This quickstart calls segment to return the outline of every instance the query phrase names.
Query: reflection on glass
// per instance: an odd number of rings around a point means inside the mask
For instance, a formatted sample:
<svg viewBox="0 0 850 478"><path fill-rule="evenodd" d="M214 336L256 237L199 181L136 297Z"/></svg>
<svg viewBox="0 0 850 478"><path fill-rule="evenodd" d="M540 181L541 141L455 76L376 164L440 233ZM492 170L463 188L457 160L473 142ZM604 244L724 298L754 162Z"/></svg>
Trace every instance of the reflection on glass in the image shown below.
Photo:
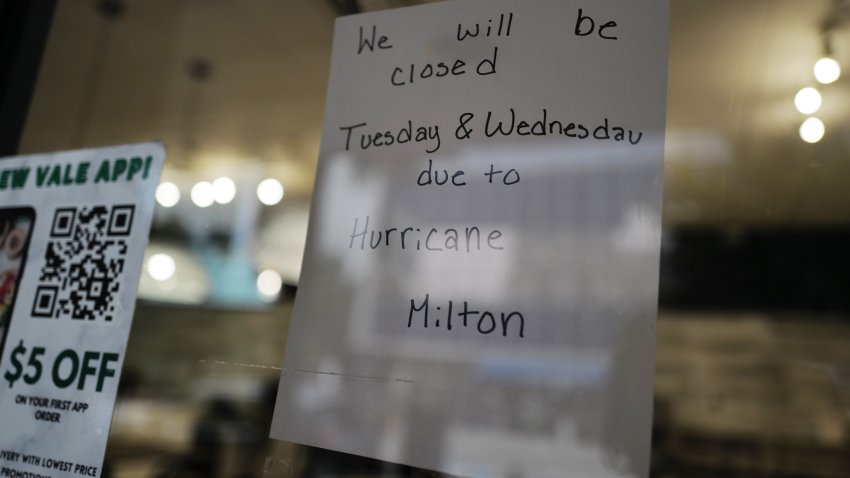
<svg viewBox="0 0 850 478"><path fill-rule="evenodd" d="M822 27L831 26L831 57L846 68L850 61L844 2L783 0L672 1L663 216L649 213L639 202L611 217L603 207L606 198L631 194L587 171L563 170L562 176L577 175L559 203L528 211L529 230L567 219L587 221L616 256L569 256L557 252L592 247L592 238L574 234L564 243L543 240L516 258L475 263L501 290L542 291L567 304L579 293L620 314L631 288L613 289L600 277L583 277L572 294L552 282L551 268L563 260L576 267L590 261L639 256L648 229L659 220L663 229L651 476L850 476L847 415L850 410L850 299L846 249L850 241L850 143L848 139L848 83L843 75L819 89L824 134L814 145L802 141L798 128L807 118L791 105L796 92L813 83L812 65L824 52ZM168 146L166 179L183 195L159 200L148 256L166 253L176 262L173 277L159 282L145 271L109 443L107 468L111 477L213 476L324 477L431 477L429 472L287 442L267 439L293 298L300 271L325 99L333 24L339 14L396 5L389 1L183 2L153 1L96 2L121 13L111 21L103 18L93 2L59 2L22 142L21 154L161 138ZM508 430L530 460L558 458L565 450L541 447L539 437L555 437L581 451L583 444L606 441L616 451L616 430L606 430L602 418L611 407L594 399L605 384L628 359L568 347L532 349L519 367L497 358L472 366L460 352L444 358L445 341L462 340L468 348L502 333L460 338L429 326L430 341L396 345L411 356L421 356L426 370L472 378L458 410L469 417L457 428L433 418L433 395L417 394L418 421L412 425L453 461L474 453L503 460L503 445L487 441L489 429ZM350 402L318 377L305 376L299 399L312 409L313 429L338 434L336 422ZM384 204L393 191L370 170L358 176L341 157L331 172L355 182L343 193L372 205ZM229 203L200 208L188 198L195 182L231 177L238 192ZM630 329L616 334L583 310L575 311L586 318L570 334L595 345L629 339ZM375 403L375 409L398 438L370 444L396 454L404 450L403 410ZM368 351L371 343L394 332L381 320L370 320L356 337L340 329L338 343ZM412 214L426 222L429 211L403 211L389 203L381 216L371 216L369 228L379 230ZM255 192L265 177L286 182L286 200L266 207ZM257 289L258 276L265 268L279 272L283 283L277 299L267 303ZM315 357L322 370L353 369L369 359L346 355ZM357 274L369 265L337 258L337 271L347 284L368 279ZM421 304L423 291L409 290L403 276L380 284ZM423 274L441 273L431 261L413 258L393 264ZM327 296L342 311L351 304L369 311L370 301L344 295ZM467 301L511 312L482 291L473 291ZM473 213L458 210L456 219L433 224L441 229L464 227ZM580 215L570 203L580 198L598 206L600 215ZM570 420L565 411L584 402L587 420ZM535 273L517 281L517 261L534 264ZM451 274L473 281L476 277L458 264ZM614 453L594 460L624 467ZM402 367L386 374L403 379L411 369ZM352 218L340 226L347 237L354 230ZM450 167L465 167L477 159L458 159ZM478 229L506 227L488 219ZM393 386L401 396L410 389L402 383ZM559 84L564 96L573 93L570 84ZM567 388L577 391L565 399L556 398ZM638 287L645 287L640 277L628 277ZM377 250L369 261L385 260Z"/></svg>

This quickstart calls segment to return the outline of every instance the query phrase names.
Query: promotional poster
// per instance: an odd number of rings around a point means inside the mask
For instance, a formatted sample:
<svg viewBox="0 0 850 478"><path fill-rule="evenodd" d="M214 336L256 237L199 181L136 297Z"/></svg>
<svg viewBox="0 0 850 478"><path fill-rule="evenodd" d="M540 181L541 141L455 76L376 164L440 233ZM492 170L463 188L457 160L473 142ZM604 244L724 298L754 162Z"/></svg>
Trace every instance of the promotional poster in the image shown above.
<svg viewBox="0 0 850 478"><path fill-rule="evenodd" d="M55 477L101 475L104 453L123 360L135 305L138 283L153 212L155 191L163 165L164 151L160 143L148 143L0 159L0 358L0 476Z"/></svg>

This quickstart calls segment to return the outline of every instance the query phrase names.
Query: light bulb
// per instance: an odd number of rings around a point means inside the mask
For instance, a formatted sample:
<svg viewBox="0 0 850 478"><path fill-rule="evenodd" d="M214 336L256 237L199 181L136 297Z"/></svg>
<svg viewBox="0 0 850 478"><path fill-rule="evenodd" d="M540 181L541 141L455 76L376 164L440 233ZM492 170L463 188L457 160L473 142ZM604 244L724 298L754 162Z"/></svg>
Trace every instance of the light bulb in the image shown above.
<svg viewBox="0 0 850 478"><path fill-rule="evenodd" d="M825 132L825 128L823 122L819 119L815 117L810 117L804 121L799 130L800 137L805 141L809 143L815 143L821 140Z"/></svg>
<svg viewBox="0 0 850 478"><path fill-rule="evenodd" d="M260 182L257 188L257 195L259 200L264 204L269 206L274 205L280 202L284 195L284 189L281 183L277 179L269 178Z"/></svg>
<svg viewBox="0 0 850 478"><path fill-rule="evenodd" d="M275 270L265 269L258 276L256 284L258 290L265 299L273 299L277 297L282 287L282 277Z"/></svg>
<svg viewBox="0 0 850 478"><path fill-rule="evenodd" d="M158 203L162 206L168 208L175 206L179 201L181 196L179 188L174 183L168 182L163 182L156 188L155 196Z"/></svg>
<svg viewBox="0 0 850 478"><path fill-rule="evenodd" d="M816 62L813 69L814 75L818 82L825 84L829 84L834 82L840 77L841 71L840 65L835 59L828 57L823 57Z"/></svg>
<svg viewBox="0 0 850 478"><path fill-rule="evenodd" d="M167 280L173 276L176 270L176 263L170 255L163 253L158 253L149 257L146 263L146 268L149 275L157 281L163 281Z"/></svg>
<svg viewBox="0 0 850 478"><path fill-rule="evenodd" d="M203 181L195 184L192 188L190 196L193 202L197 207L205 208L213 204L214 200L212 186L209 182Z"/></svg>
<svg viewBox="0 0 850 478"><path fill-rule="evenodd" d="M820 93L815 88L807 87L802 89L795 95L794 104L799 112L805 114L811 114L817 111L820 107L822 103L822 99Z"/></svg>
<svg viewBox="0 0 850 478"><path fill-rule="evenodd" d="M236 187L233 181L227 177L221 177L212 182L212 192L215 202L222 204L226 204L232 201L236 194Z"/></svg>

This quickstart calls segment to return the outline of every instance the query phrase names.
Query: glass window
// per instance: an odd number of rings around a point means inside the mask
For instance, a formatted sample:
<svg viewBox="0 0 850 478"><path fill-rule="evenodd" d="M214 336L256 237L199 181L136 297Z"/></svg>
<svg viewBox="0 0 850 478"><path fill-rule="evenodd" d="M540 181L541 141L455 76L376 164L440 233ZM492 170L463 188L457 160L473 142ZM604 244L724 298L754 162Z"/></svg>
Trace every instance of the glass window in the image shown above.
<svg viewBox="0 0 850 478"><path fill-rule="evenodd" d="M106 471L112 477L219 476L311 477L433 476L428 472L267 438L303 252L324 109L334 21L338 15L422 3L417 1L365 0L213 1L191 0L102 0L58 2L22 141L21 154L154 140L165 142L167 157L107 452ZM754 0L749 2L672 0L662 245L651 475L656 476L849 476L850 470L850 106L850 3L843 1ZM830 84L816 80L813 68L821 57L831 57L846 71ZM505 410L521 419L535 420L528 410Z"/></svg>

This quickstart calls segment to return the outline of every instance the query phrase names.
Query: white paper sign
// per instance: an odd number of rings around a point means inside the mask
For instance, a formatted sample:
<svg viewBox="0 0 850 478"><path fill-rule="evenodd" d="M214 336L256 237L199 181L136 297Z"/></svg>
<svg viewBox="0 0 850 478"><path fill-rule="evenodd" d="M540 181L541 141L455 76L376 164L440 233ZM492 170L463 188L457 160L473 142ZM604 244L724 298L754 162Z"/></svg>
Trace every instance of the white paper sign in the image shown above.
<svg viewBox="0 0 850 478"><path fill-rule="evenodd" d="M321 153L305 257L271 433L276 438L464 476L483 477L646 476L650 449L666 88L668 5L666 1L470 0L347 17L337 20Z"/></svg>
<svg viewBox="0 0 850 478"><path fill-rule="evenodd" d="M164 150L158 142L0 159L0 302L2 309L0 337L5 336L0 357L0 477L100 477L102 463L137 292L138 283L154 207L154 194L163 164Z"/></svg>

